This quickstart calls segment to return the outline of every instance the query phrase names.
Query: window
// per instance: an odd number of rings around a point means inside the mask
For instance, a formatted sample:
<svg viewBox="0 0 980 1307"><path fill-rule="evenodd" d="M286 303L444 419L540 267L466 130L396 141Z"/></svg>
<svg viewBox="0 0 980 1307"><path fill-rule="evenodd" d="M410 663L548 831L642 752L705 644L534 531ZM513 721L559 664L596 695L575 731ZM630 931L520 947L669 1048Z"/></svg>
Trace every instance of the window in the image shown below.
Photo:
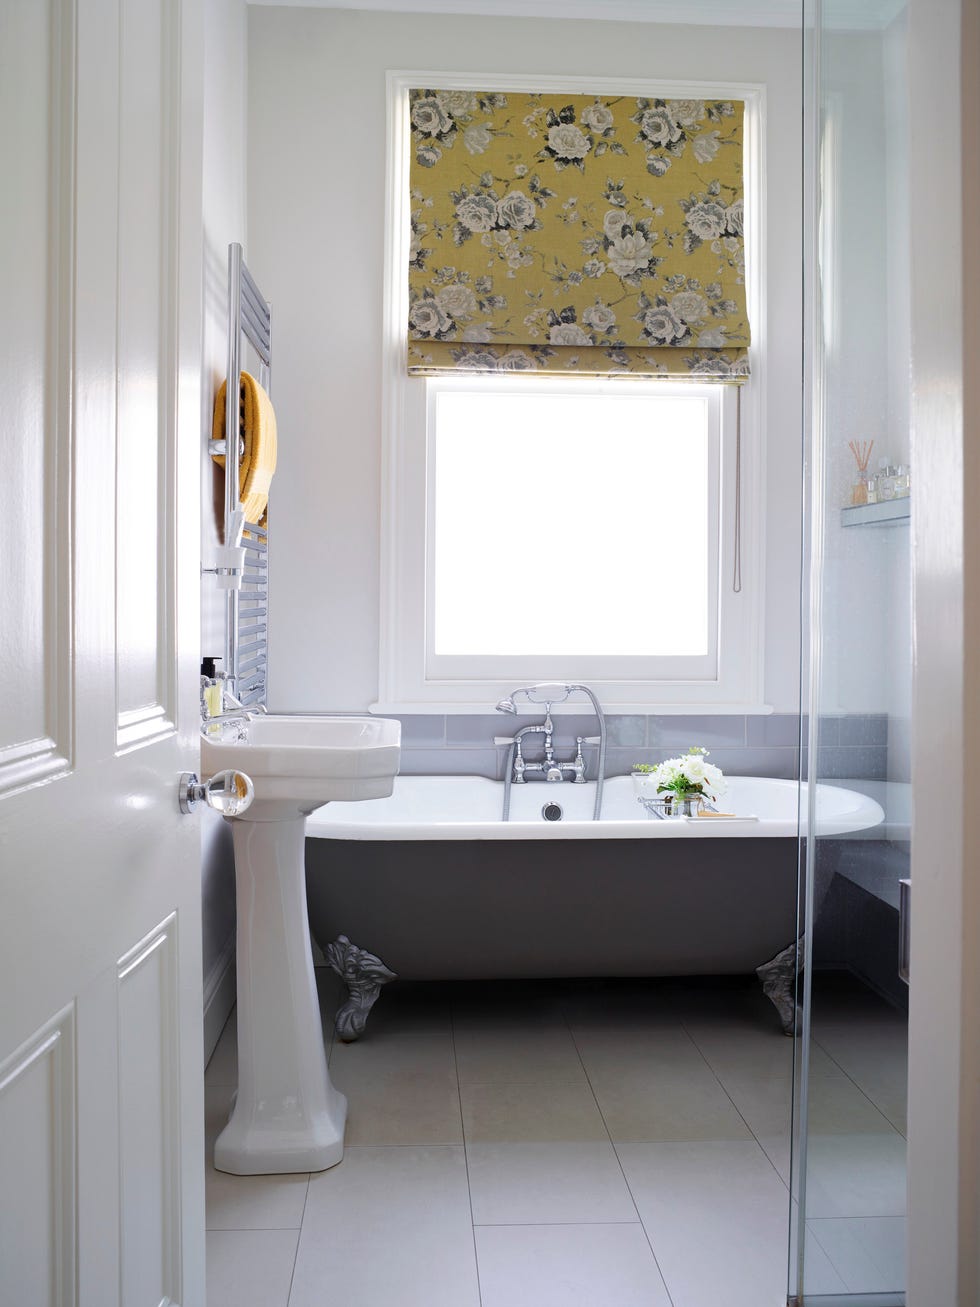
<svg viewBox="0 0 980 1307"><path fill-rule="evenodd" d="M570 376L491 375L415 377L405 375L407 216L405 113L408 86L427 83L431 74L391 74L391 196L386 307L385 446L379 711L483 711L517 683L555 679L589 682L613 711L748 710L762 703L762 431L757 360L741 399L735 387L623 377L601 380ZM759 105L739 87L753 114L750 140L759 138Z"/></svg>

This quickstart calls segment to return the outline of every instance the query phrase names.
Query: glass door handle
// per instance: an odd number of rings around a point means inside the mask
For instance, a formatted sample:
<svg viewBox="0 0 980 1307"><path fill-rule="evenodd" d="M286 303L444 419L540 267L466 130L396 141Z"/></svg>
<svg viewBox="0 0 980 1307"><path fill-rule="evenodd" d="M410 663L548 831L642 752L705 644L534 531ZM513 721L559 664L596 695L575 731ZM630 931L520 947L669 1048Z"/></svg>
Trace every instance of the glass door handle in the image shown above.
<svg viewBox="0 0 980 1307"><path fill-rule="evenodd" d="M899 951L898 972L899 976L906 984L910 984L910 925L911 903L911 879L899 879Z"/></svg>

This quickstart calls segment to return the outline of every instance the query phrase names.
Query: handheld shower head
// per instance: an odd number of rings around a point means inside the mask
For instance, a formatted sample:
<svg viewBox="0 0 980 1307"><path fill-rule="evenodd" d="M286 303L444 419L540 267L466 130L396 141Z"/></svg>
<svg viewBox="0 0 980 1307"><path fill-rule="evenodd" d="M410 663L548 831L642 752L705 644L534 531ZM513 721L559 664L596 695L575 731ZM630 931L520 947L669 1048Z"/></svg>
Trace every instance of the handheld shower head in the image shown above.
<svg viewBox="0 0 980 1307"><path fill-rule="evenodd" d="M499 701L494 707L498 711L510 713L516 715L517 709L512 696L509 696Z"/></svg>

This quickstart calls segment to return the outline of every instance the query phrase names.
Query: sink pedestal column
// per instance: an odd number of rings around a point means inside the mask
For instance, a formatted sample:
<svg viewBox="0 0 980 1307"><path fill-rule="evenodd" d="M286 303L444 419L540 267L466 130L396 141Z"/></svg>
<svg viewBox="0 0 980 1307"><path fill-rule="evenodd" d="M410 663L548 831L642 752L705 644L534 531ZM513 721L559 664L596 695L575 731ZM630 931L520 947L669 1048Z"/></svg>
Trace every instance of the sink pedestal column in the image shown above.
<svg viewBox="0 0 980 1307"><path fill-rule="evenodd" d="M257 800L246 818L232 819L237 887L237 977L238 1091L231 1118L215 1144L215 1168L240 1175L319 1171L341 1162L347 1106L345 1097L332 1086L328 1073L309 937L305 877L305 814L279 815L282 807Z"/></svg>

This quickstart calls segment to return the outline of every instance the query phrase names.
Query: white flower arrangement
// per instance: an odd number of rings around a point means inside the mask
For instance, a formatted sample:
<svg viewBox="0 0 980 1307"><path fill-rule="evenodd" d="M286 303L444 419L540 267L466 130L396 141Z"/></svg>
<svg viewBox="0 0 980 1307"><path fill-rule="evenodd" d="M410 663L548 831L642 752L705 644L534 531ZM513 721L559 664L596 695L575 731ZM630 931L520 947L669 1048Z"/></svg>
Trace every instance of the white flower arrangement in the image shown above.
<svg viewBox="0 0 980 1307"><path fill-rule="evenodd" d="M693 746L685 755L667 760L652 768L642 776L642 789L658 794L672 794L678 796L698 794L715 801L728 789L722 771L704 760L709 756L707 749Z"/></svg>

